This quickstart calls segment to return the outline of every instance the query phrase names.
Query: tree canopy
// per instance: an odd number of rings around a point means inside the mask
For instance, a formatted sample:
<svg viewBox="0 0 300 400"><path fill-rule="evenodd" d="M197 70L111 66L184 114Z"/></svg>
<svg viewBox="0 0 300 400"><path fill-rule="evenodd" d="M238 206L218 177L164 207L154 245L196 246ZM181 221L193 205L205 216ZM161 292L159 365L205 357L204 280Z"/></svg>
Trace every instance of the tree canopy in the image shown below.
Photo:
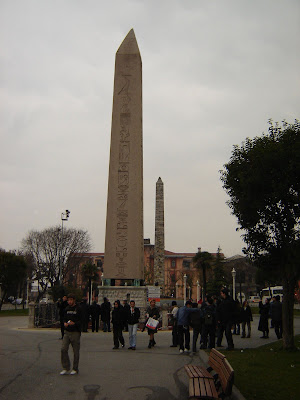
<svg viewBox="0 0 300 400"><path fill-rule="evenodd" d="M257 266L268 271L271 276L275 276L282 281L284 288L284 306L289 313L284 328L286 335L284 339L286 347L292 347L291 339L292 329L292 311L294 290L297 280L300 276L300 266L299 262L300 250L300 198L300 123L296 120L294 124L283 123L275 124L269 120L269 133L252 139L247 138L240 146L235 145L230 160L221 172L221 179L224 187L230 198L228 204L232 212L236 216L246 244L245 253L257 261Z"/></svg>
<svg viewBox="0 0 300 400"><path fill-rule="evenodd" d="M27 264L23 256L14 254L13 252L7 252L1 249L0 254L0 275L1 291L2 295L0 301L0 311L2 306L3 301L8 294L12 294L16 297L19 286L23 283L26 276Z"/></svg>
<svg viewBox="0 0 300 400"><path fill-rule="evenodd" d="M79 265L82 260L77 255L87 253L90 249L90 238L88 232L80 229L69 228L65 228L62 235L61 227L57 226L44 229L41 231L30 231L22 241L22 250L24 254L28 255L32 258L34 266L33 274L32 278L39 280L39 298L46 292L48 288L58 284L60 277L60 260L62 267L62 283L66 282L68 277Z"/></svg>

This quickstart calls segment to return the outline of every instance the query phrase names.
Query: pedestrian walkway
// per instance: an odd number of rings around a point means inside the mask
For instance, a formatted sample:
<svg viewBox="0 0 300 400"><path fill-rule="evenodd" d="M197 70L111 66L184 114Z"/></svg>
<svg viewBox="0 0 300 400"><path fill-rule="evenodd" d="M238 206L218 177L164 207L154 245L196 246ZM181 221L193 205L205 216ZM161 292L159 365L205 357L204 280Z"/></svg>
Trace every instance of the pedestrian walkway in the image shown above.
<svg viewBox="0 0 300 400"><path fill-rule="evenodd" d="M28 317L1 317L0 322L1 350L0 355L0 374L1 378L0 399L13 400L19 398L23 400L51 400L55 399L74 400L117 400L121 398L127 400L188 400L188 380L183 367L187 364L205 365L206 352L200 351L196 354L180 354L178 348L170 348L171 340L171 331L159 331L155 338L157 344L154 348L148 349L148 336L146 332L138 332L137 339L137 348L135 352L127 349L128 345L128 333L124 334L126 345L124 349L112 350L113 344L112 333L83 333L81 341L81 351L78 376L61 376L60 351L61 343L59 330L41 329L27 329ZM257 330L258 318L254 317L251 340L233 336L236 349L255 347L277 340L274 331L270 329L270 339L264 340L258 338L262 334ZM300 333L300 318L295 318L295 333ZM232 399L243 399L235 389ZM226 346L225 336L222 343Z"/></svg>

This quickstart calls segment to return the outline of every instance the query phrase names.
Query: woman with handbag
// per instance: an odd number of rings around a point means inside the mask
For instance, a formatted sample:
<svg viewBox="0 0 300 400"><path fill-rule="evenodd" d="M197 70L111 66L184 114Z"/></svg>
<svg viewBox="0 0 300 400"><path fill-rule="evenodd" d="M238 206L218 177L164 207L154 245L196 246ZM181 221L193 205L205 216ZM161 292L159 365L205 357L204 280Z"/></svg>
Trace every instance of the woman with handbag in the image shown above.
<svg viewBox="0 0 300 400"><path fill-rule="evenodd" d="M158 308L156 307L156 303L155 299L150 300L150 306L147 308L146 312L146 316L147 320L146 319L146 324L150 338L148 346L149 349L155 345L156 343L154 339L154 334L157 333L157 328L158 322L160 315ZM154 323L151 319L155 320L155 322Z"/></svg>

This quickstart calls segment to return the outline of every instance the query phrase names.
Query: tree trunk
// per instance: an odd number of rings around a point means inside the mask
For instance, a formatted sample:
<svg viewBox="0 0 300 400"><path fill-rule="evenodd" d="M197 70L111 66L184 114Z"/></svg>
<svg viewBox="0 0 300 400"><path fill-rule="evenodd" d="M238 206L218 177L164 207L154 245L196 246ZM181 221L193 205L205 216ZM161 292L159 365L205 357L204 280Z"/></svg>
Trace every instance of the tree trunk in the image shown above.
<svg viewBox="0 0 300 400"><path fill-rule="evenodd" d="M296 282L294 278L288 275L286 275L283 281L283 306L282 304L283 310L282 314L283 334L283 348L286 350L290 350L294 349L294 318L293 314L294 306L294 291Z"/></svg>

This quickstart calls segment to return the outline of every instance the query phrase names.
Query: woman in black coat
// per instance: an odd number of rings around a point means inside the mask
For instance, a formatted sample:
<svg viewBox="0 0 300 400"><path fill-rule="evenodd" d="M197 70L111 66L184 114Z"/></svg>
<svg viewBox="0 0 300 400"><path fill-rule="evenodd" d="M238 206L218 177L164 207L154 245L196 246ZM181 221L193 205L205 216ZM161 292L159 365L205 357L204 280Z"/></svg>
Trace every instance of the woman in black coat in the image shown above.
<svg viewBox="0 0 300 400"><path fill-rule="evenodd" d="M265 305L264 303L263 305L261 300L259 303L259 308L260 318L259 322L258 329L259 330L263 332L263 336L260 338L269 338L269 329L268 322L270 307L270 299L266 299Z"/></svg>
<svg viewBox="0 0 300 400"><path fill-rule="evenodd" d="M126 318L123 307L120 305L120 301L116 300L114 303L114 307L112 313L113 335L114 345L113 349L118 349L119 347L119 341L121 345L123 348L125 344L125 343L122 332Z"/></svg>
<svg viewBox="0 0 300 400"><path fill-rule="evenodd" d="M240 317L242 325L242 336L240 337L244 338L246 337L245 330L247 324L248 332L247 338L250 338L251 334L251 321L253 321L252 312L247 300L246 299L243 303L241 310Z"/></svg>

